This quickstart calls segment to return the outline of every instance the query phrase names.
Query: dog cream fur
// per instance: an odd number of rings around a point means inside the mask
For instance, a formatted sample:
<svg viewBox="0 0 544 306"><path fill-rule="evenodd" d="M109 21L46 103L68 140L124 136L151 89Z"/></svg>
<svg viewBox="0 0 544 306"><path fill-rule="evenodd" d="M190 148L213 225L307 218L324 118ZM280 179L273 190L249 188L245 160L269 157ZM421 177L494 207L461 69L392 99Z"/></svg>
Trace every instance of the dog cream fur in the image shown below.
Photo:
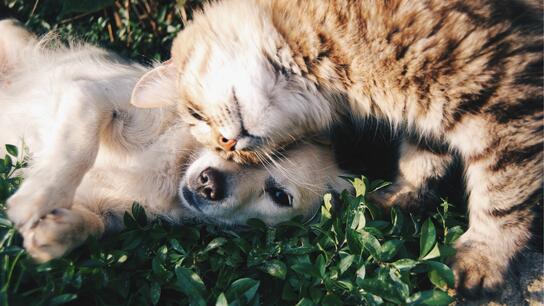
<svg viewBox="0 0 544 306"><path fill-rule="evenodd" d="M79 245L91 235L100 236L106 232L119 230L122 226L122 215L135 201L141 203L152 218L160 217L175 223L193 219L225 225L243 225L250 218L261 218L270 226L302 214L307 221L317 212L324 192L331 190L341 191L346 186L328 148L309 143L297 143L279 158L269 160L261 166L244 166L227 161L199 145L190 134L188 123L178 120L173 106L147 110L138 109L129 104L132 89L149 68L126 61L107 51L87 45L75 44L69 47L62 46L51 36L38 40L14 20L0 21L0 103L0 142L28 147L30 154L30 167L24 170L25 181L20 188L8 201L8 215L23 235L25 247L36 260L45 261L62 255ZM197 183L205 169L215 169L224 179L224 197L213 201L199 198ZM161 87L153 86L146 99L170 99L160 94L172 91L168 82L161 82ZM289 207L279 206L272 198L270 183L279 192L290 199ZM136 86L147 86L144 81Z"/></svg>

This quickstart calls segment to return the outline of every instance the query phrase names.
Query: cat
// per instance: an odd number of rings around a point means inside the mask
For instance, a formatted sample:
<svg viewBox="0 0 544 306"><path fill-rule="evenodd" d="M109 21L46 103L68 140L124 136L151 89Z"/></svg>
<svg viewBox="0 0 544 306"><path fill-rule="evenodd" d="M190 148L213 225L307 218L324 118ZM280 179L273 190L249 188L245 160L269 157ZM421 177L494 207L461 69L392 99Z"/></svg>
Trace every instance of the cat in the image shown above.
<svg viewBox="0 0 544 306"><path fill-rule="evenodd" d="M4 143L18 144L29 151L29 166L20 173L25 179L20 188L7 202L7 213L22 235L24 248L37 261L42 262L59 257L80 245L89 237L115 233L123 227L123 215L135 201L142 205L151 219L161 218L173 223L204 222L235 228L245 225L248 219L260 218L269 226L300 216L308 222L319 212L324 192L339 193L348 187L348 183L338 176L347 174L336 166L330 147L310 141L297 143L281 153L281 157L261 166L245 166L228 161L200 145L190 134L186 123L176 118L172 107L150 110L136 109L129 104L132 87L150 68L123 59L111 52L87 44L75 43L68 47L61 44L51 34L39 40L14 20L0 20L0 157L5 155ZM163 86L153 96L158 97L168 89Z"/></svg>
<svg viewBox="0 0 544 306"><path fill-rule="evenodd" d="M238 162L253 162L271 155L277 149L293 141L326 129L344 115L385 120L394 128L406 130L420 138L443 144L444 150L428 151L416 141L404 141L402 145L398 177L391 187L374 198L384 205L406 205L426 192L428 181L441 176L452 159L452 152L459 154L464 165L469 196L470 228L457 242L453 266L458 290L469 297L498 291L513 257L525 247L531 235L528 228L534 217L531 208L542 202L543 122L543 76L542 4L535 1L508 0L500 1L419 0L355 1L232 0L209 3L176 38L172 48L172 61L156 70L170 73L179 85L175 92L177 98L159 101L151 98L146 87L136 87L132 99L133 106L154 107L161 105L177 105L180 115L192 125L192 133L205 145ZM146 84L161 82L151 73L139 82Z"/></svg>

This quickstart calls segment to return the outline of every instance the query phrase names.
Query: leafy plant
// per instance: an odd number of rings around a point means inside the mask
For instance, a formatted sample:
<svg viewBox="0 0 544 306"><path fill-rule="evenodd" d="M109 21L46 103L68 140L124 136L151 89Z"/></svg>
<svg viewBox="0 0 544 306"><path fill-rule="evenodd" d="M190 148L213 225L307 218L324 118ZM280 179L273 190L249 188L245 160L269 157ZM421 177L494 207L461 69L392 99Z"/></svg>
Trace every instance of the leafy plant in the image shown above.
<svg viewBox="0 0 544 306"><path fill-rule="evenodd" d="M173 39L191 17L193 9L200 7L203 0L180 0L176 1L166 0L153 1L145 0L94 0L90 1L70 0L38 0L34 1L20 0L0 0L0 11L5 10L6 15L18 19L36 33L43 34L49 31L56 31L60 37L71 37L110 49L130 58L146 63L153 61L162 61L168 59L171 43Z"/></svg>
<svg viewBox="0 0 544 306"><path fill-rule="evenodd" d="M274 228L266 227L260 220L251 220L244 231L234 231L207 225L173 226L161 221L148 222L145 212L137 203L124 217L126 229L119 234L99 240L89 239L86 244L65 257L43 264L35 264L22 248L21 238L5 215L5 202L23 180L17 175L26 164L22 153L13 146L7 146L6 156L0 160L0 305L59 305L63 304L118 305L281 305L287 304L300 305L384 305L399 304L422 305L445 305L452 301L447 291L453 284L453 274L445 263L453 254L452 244L463 232L466 220L446 201L425 217L393 209L387 212L366 200L368 194L384 186L384 182L369 182L364 178L350 178L356 190L356 196L343 192L334 208L332 195L325 195L319 222L308 225L296 219ZM123 55L145 63L168 58L171 41L191 16L193 9L201 5L201 0L130 0L65 1L53 0L28 1L22 0L1 0L0 13L18 18L39 35L54 29L62 37L73 37L111 49Z"/></svg>
<svg viewBox="0 0 544 306"><path fill-rule="evenodd" d="M0 254L2 258L1 293L2 305L58 305L67 303L105 305L175 305L180 304L203 305L278 305L282 304L311 305L384 305L397 304L420 305L446 305L453 301L447 290L453 286L453 273L445 263L453 253L452 244L462 232L463 218L450 210L451 206L446 200L431 216L424 218L394 208L387 213L365 199L367 195L384 185L380 182L369 182L364 177L351 179L356 191L356 196L344 191L340 197L341 205L332 205L333 199L330 194L325 195L320 220L308 226L295 219L273 228L266 226L261 220L250 220L245 231L234 231L207 225L193 225L175 226L159 221L149 222L142 207L136 204L124 216L126 229L118 235L98 241L91 239L82 247L65 257L42 264L34 264L21 247L21 240L4 213L4 203L0 207ZM2 204L22 181L12 175L25 164L14 147L9 146L8 153L1 163L0 186L6 191L0 200Z"/></svg>

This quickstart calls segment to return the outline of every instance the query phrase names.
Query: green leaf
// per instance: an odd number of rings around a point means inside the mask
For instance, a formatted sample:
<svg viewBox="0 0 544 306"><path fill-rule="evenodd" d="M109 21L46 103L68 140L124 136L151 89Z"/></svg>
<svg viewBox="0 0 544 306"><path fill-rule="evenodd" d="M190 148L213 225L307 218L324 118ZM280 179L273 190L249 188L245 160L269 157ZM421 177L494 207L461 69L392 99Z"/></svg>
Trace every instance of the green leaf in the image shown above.
<svg viewBox="0 0 544 306"><path fill-rule="evenodd" d="M147 225L147 217L144 209L139 203L135 202L134 202L132 206L131 212L134 219L137 223L138 225L143 227L143 226Z"/></svg>
<svg viewBox="0 0 544 306"><path fill-rule="evenodd" d="M8 174L11 170L13 165L11 157L8 155L7 154L3 160L0 159L0 160L2 163L2 165L0 165L0 172Z"/></svg>
<svg viewBox="0 0 544 306"><path fill-rule="evenodd" d="M447 244L453 244L464 232L464 231L461 226L455 226L447 229L447 232L444 239L444 243Z"/></svg>
<svg viewBox="0 0 544 306"><path fill-rule="evenodd" d="M12 227L13 223L8 219L6 218L0 217L0 227L5 227L7 228Z"/></svg>
<svg viewBox="0 0 544 306"><path fill-rule="evenodd" d="M206 253L210 251L218 248L222 246L226 243L227 243L227 239L222 237L217 237L219 238L215 238L211 241L210 242L202 252L202 253Z"/></svg>
<svg viewBox="0 0 544 306"><path fill-rule="evenodd" d="M346 291L352 291L354 289L354 285L349 281L342 280L338 280L336 283L336 285Z"/></svg>
<svg viewBox="0 0 544 306"><path fill-rule="evenodd" d="M374 306L381 305L384 303L382 298L373 294L366 292L363 291L365 290L361 290L362 292L362 296L366 303L367 304L371 306Z"/></svg>
<svg viewBox="0 0 544 306"><path fill-rule="evenodd" d="M429 290L427 291L417 292L408 299L407 300L408 305L412 306L421 305L435 306L448 305L454 301L454 299L444 292L439 290Z"/></svg>
<svg viewBox="0 0 544 306"><path fill-rule="evenodd" d="M340 261L339 266L340 274L343 274L352 264L355 257L354 255L346 255L348 256L344 256Z"/></svg>
<svg viewBox="0 0 544 306"><path fill-rule="evenodd" d="M200 277L196 273L189 269L184 267L178 266L175 270L177 281L177 288L189 297L191 301L191 304L200 305L206 305L203 295L206 289L204 284Z"/></svg>
<svg viewBox="0 0 544 306"><path fill-rule="evenodd" d="M150 298L153 305L157 305L160 299L161 293L161 288L160 284L156 282L152 282L150 285Z"/></svg>
<svg viewBox="0 0 544 306"><path fill-rule="evenodd" d="M395 234L398 235L402 233L402 231L404 223L404 215L402 211L397 207L393 207L391 210L391 218L393 226L390 231L391 234Z"/></svg>
<svg viewBox="0 0 544 306"><path fill-rule="evenodd" d="M355 213L355 217L357 221L357 225L355 228L351 227L354 229L358 231L362 230L366 225L366 218L363 211L359 211Z"/></svg>
<svg viewBox="0 0 544 306"><path fill-rule="evenodd" d="M368 278L364 279L358 279L357 284L362 288L370 293L383 298L390 301L398 304L402 304L403 300L395 289L392 284L381 279L375 278Z"/></svg>
<svg viewBox="0 0 544 306"><path fill-rule="evenodd" d="M160 258L157 256L152 259L152 270L154 274L158 277L163 278L168 272L161 262Z"/></svg>
<svg viewBox="0 0 544 306"><path fill-rule="evenodd" d="M375 180L370 183L369 190L371 192L373 192L388 186L391 185L391 182L386 181L382 180Z"/></svg>
<svg viewBox="0 0 544 306"><path fill-rule="evenodd" d="M321 219L320 223L322 224L331 219L332 217L331 211L332 207L331 200L332 202L332 195L329 193L328 193L324 195L324 203L321 207Z"/></svg>
<svg viewBox="0 0 544 306"><path fill-rule="evenodd" d="M406 258L402 258L404 259L400 259L392 263L392 265L400 271L402 272L411 270L412 268L416 266L419 262L412 259Z"/></svg>
<svg viewBox="0 0 544 306"><path fill-rule="evenodd" d="M134 217L128 212L126 210L123 216L123 219L125 227L129 229L133 229L138 227L138 225L134 219Z"/></svg>
<svg viewBox="0 0 544 306"><path fill-rule="evenodd" d="M217 299L216 304L214 305L219 306L228 306L228 302L226 298L224 293L222 292L221 292Z"/></svg>
<svg viewBox="0 0 544 306"><path fill-rule="evenodd" d="M363 246L362 241L361 241L359 232L358 232L354 230L348 229L346 233L346 238L348 246L352 254L360 255L362 252Z"/></svg>
<svg viewBox="0 0 544 306"><path fill-rule="evenodd" d="M175 239L171 239L170 241L170 245L172 248L172 249L181 254L186 254L186 252L180 243Z"/></svg>
<svg viewBox="0 0 544 306"><path fill-rule="evenodd" d="M366 231L363 230L359 232L361 236L361 241L364 248L365 249L377 260L381 260L381 246L378 240L378 239L371 234Z"/></svg>
<svg viewBox="0 0 544 306"><path fill-rule="evenodd" d="M316 305L309 299L304 297L294 306L311 306Z"/></svg>
<svg viewBox="0 0 544 306"><path fill-rule="evenodd" d="M442 259L448 258L453 256L457 253L456 252L455 248L451 245L444 245L440 244L438 245L441 259ZM445 260L441 260L443 261ZM432 251L431 252L432 254Z"/></svg>
<svg viewBox="0 0 544 306"><path fill-rule="evenodd" d="M330 306L328 305L335 306L333 305L343 306L344 304L340 298L336 295L331 293L329 294L327 294L323 299L321 303L323 305L325 305Z"/></svg>
<svg viewBox="0 0 544 306"><path fill-rule="evenodd" d="M363 263L356 272L356 278L359 279L364 279L366 275L366 267Z"/></svg>
<svg viewBox="0 0 544 306"><path fill-rule="evenodd" d="M432 249L436 242L436 232L435 227L431 219L427 219L424 223L421 229L420 240L420 256L418 257L422 258L429 253L430 250Z"/></svg>
<svg viewBox="0 0 544 306"><path fill-rule="evenodd" d="M7 152L12 156L16 158L18 157L18 150L16 146L10 144L6 144L5 147Z"/></svg>
<svg viewBox="0 0 544 306"><path fill-rule="evenodd" d="M452 271L449 267L442 263L434 261L425 261L424 263L430 268L429 277L432 283L436 286L440 288L444 288L444 284L451 288L455 287L454 286L454 275Z"/></svg>
<svg viewBox="0 0 544 306"><path fill-rule="evenodd" d="M319 272L316 267L312 264L311 263L307 263L301 262L303 263L298 263L291 266L291 269L298 273L302 275L308 275L312 276L316 278L320 278L321 276Z"/></svg>
<svg viewBox="0 0 544 306"><path fill-rule="evenodd" d="M77 300L77 294L65 293L67 294L62 294L55 297L51 299L48 305L61 305L75 300L76 298Z"/></svg>
<svg viewBox="0 0 544 306"><path fill-rule="evenodd" d="M363 196L366 194L366 186L364 181L364 177L360 178L355 178L352 183L355 189L355 191L356 197Z"/></svg>
<svg viewBox="0 0 544 306"><path fill-rule="evenodd" d="M388 261L392 259L397 253L402 246L403 246L404 242L400 240L389 240L384 243L381 248L381 252L380 257L382 261Z"/></svg>
<svg viewBox="0 0 544 306"><path fill-rule="evenodd" d="M326 266L326 262L324 257L321 253L317 258L316 261L316 265L318 269L318 272L320 277L324 277L325 273Z"/></svg>
<svg viewBox="0 0 544 306"><path fill-rule="evenodd" d="M438 244L439 243L436 243L430 252L421 259L424 260L425 260L437 258L441 256L440 250Z"/></svg>
<svg viewBox="0 0 544 306"><path fill-rule="evenodd" d="M237 300L242 299L246 302L249 302L255 298L260 284L260 282L250 278L242 278L233 282L229 288L226 293L227 299L233 301Z"/></svg>
<svg viewBox="0 0 544 306"><path fill-rule="evenodd" d="M0 159L0 174L3 173L7 173L10 171L6 169L5 165L5 161L4 159ZM4 181L0 181L1 183L6 182Z"/></svg>
<svg viewBox="0 0 544 306"><path fill-rule="evenodd" d="M274 277L281 279L285 279L287 273L287 269L286 265L282 261L275 259L274 260L268 261L262 266L262 270Z"/></svg>

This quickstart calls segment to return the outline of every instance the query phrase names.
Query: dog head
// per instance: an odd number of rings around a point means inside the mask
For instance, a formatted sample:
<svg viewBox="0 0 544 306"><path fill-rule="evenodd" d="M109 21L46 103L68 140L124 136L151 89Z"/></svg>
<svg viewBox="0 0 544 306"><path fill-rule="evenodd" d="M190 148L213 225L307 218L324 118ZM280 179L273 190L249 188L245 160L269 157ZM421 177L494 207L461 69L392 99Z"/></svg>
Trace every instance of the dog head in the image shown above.
<svg viewBox="0 0 544 306"><path fill-rule="evenodd" d="M211 223L226 225L245 225L248 219L255 218L260 219L268 225L274 225L301 215L306 222L318 213L324 192L340 192L350 185L338 176L342 174L335 162L331 150L315 144L296 144L272 160L264 161L259 165L241 165L232 161L225 160L215 153L204 149L190 165L179 185L179 198L182 206L198 219Z"/></svg>

